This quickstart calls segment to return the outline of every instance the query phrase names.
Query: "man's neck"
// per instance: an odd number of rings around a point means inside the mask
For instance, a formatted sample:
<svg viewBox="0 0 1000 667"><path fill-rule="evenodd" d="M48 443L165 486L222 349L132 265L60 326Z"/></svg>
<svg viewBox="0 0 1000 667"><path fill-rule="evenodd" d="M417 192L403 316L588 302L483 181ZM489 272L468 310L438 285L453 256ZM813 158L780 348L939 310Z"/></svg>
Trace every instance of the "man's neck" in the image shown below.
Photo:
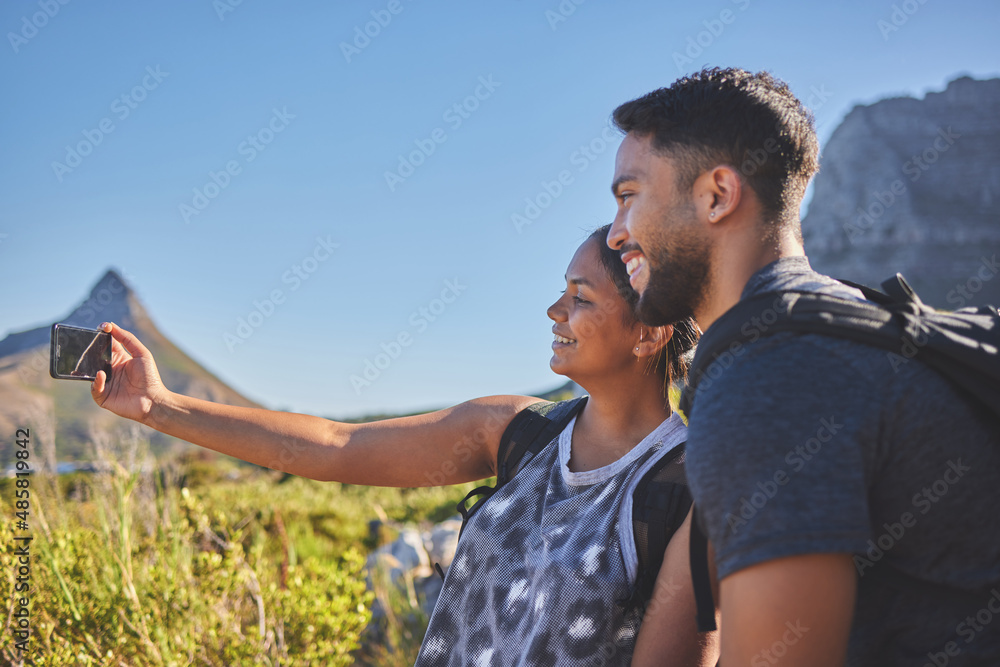
<svg viewBox="0 0 1000 667"><path fill-rule="evenodd" d="M694 314L700 330L706 331L712 323L738 302L749 279L760 269L777 260L786 257L805 256L803 245L791 232L782 234L776 243L768 244L761 241L759 229L750 224L737 229L731 229L718 240L712 254L709 286L702 303Z"/></svg>

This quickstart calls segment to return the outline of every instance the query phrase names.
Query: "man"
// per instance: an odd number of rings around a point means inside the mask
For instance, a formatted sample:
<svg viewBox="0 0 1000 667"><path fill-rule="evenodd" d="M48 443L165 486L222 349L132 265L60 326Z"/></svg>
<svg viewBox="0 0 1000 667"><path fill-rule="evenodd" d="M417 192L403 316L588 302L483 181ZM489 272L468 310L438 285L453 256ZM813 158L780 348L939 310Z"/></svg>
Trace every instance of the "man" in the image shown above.
<svg viewBox="0 0 1000 667"><path fill-rule="evenodd" d="M712 544L718 577L723 665L1000 665L1000 448L998 424L933 371L916 361L893 367L882 350L827 336L783 333L762 337L741 349L732 365L701 390L691 411L687 471L699 518ZM818 145L811 116L785 85L765 73L712 68L616 108L613 121L626 134L617 154L613 191L619 208L607 242L621 254L640 299L640 315L650 326L694 316L704 332L742 297L791 288L861 298L861 294L811 270L804 253L798 213L806 186L818 167Z"/></svg>

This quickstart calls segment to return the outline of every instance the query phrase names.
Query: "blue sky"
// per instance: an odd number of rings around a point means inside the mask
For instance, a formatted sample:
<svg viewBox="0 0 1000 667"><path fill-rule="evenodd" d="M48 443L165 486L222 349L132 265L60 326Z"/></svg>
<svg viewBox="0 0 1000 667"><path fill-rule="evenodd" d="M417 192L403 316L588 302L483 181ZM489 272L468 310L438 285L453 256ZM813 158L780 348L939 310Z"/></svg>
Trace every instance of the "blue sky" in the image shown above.
<svg viewBox="0 0 1000 667"><path fill-rule="evenodd" d="M823 142L853 105L895 95L924 95L963 73L983 79L1000 74L996 3L983 0L811 3L729 0L699 3L564 1L481 3L371 0L363 2L267 2L263 0L105 3L39 0L0 5L0 79L5 94L0 116L0 335L51 322L74 307L109 266L125 275L161 330L198 361L242 392L268 406L331 416L436 408L483 394L541 392L564 381L549 370L551 332L545 309L559 294L566 265L588 230L610 221L615 208L609 189L618 138L605 130L612 108L708 64L770 70L813 107Z"/></svg>

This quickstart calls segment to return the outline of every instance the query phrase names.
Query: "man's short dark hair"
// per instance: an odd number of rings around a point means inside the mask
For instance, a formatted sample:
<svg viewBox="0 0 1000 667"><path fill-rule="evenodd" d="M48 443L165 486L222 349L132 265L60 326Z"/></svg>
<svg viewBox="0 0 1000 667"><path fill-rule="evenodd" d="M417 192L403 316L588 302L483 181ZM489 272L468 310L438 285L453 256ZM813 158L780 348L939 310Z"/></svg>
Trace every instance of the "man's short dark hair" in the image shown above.
<svg viewBox="0 0 1000 667"><path fill-rule="evenodd" d="M736 68L703 70L620 106L613 112L613 121L622 132L651 137L654 149L673 160L679 172L677 186L688 192L699 175L719 164L727 164L737 170L759 199L771 232L792 224L798 235L798 212L808 182L818 169L819 148L812 115L792 93L786 84L765 72L752 73Z"/></svg>

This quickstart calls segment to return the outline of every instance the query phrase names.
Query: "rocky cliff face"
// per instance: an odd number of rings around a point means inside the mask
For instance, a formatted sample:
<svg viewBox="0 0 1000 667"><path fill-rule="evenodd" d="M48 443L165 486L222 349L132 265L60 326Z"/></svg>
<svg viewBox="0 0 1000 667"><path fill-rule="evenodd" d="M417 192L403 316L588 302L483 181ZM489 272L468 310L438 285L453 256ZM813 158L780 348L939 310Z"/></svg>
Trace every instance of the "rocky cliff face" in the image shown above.
<svg viewBox="0 0 1000 667"><path fill-rule="evenodd" d="M875 286L897 271L904 274L927 303L945 308L1000 302L1000 266L996 265L1000 251L1000 79L976 80L964 76L949 83L944 92L927 94L924 99L894 98L854 108L834 132L824 149L812 199L802 225L807 251L814 267L821 272Z"/></svg>

